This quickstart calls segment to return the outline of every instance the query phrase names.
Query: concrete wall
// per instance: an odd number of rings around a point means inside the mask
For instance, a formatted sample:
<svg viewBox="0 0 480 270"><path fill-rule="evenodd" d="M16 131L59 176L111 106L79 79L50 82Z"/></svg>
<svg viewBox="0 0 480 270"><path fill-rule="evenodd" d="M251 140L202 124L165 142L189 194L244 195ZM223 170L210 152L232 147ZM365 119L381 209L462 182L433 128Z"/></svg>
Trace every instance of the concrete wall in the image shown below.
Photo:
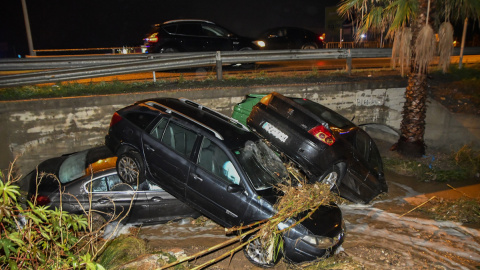
<svg viewBox="0 0 480 270"><path fill-rule="evenodd" d="M98 96L5 102L0 102L0 152L0 169L4 170L17 157L16 165L23 175L34 168L36 164L45 159L103 144L112 114L117 110L138 100L157 97L185 97L231 116L234 105L242 101L247 93L267 93L276 91L289 96L304 97L323 104L351 119L355 116L354 122L358 124L376 123L381 125L368 125L376 128L376 134L394 142L397 138L392 130L397 129L400 125L405 86L398 82L367 82L365 83L343 83L315 85L235 88L221 89L199 89L191 90ZM459 116L451 114L433 101L428 108L426 141L429 146L453 147L476 141L480 138L478 124L472 124L472 121L480 121L464 118L458 120ZM453 139L451 135L460 135ZM456 132L451 132L453 126ZM390 127L385 130L385 125Z"/></svg>

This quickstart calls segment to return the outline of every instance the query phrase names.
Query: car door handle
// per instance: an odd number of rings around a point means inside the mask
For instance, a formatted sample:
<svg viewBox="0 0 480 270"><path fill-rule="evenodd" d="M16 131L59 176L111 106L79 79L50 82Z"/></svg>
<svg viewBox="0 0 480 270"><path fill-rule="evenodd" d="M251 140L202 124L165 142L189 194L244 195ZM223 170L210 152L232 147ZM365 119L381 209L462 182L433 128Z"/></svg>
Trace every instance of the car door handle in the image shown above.
<svg viewBox="0 0 480 270"><path fill-rule="evenodd" d="M203 179L197 175L195 174L193 174L193 178L196 180L203 182Z"/></svg>
<svg viewBox="0 0 480 270"><path fill-rule="evenodd" d="M151 145L145 144L145 148L150 151L154 152L156 150L150 146Z"/></svg>
<svg viewBox="0 0 480 270"><path fill-rule="evenodd" d="M102 198L97 201L98 202L102 204L104 204L109 202L111 201L107 198Z"/></svg>
<svg viewBox="0 0 480 270"><path fill-rule="evenodd" d="M159 197L152 197L151 200L155 202L159 202L163 201L163 198Z"/></svg>

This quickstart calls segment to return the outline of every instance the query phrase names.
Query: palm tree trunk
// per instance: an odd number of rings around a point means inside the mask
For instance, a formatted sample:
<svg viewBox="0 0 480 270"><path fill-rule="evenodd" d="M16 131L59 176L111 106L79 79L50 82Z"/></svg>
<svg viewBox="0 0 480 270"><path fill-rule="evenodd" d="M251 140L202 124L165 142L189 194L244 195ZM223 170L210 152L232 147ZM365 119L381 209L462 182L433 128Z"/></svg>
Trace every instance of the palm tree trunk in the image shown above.
<svg viewBox="0 0 480 270"><path fill-rule="evenodd" d="M410 45L412 49L411 68L408 77L408 85L405 94L405 101L402 113L402 121L400 127L401 134L399 140L394 148L401 154L405 156L416 157L420 157L425 154L425 145L424 141L425 125L426 111L427 89L427 76L426 71L419 70L419 67L415 61L415 45L420 31L426 24L428 0L419 0L420 12L417 18L411 26L412 32L412 39Z"/></svg>

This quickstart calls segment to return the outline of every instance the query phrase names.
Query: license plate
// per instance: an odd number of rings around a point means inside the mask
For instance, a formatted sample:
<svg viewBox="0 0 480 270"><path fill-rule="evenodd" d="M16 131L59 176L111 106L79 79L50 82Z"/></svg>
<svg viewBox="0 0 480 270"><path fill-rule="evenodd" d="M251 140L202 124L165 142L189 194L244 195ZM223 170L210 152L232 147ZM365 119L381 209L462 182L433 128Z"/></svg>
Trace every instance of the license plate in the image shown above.
<svg viewBox="0 0 480 270"><path fill-rule="evenodd" d="M284 142L288 139L288 135L284 133L276 127L271 124L267 122L265 122L262 126L262 127L266 132L270 134L274 137L282 142Z"/></svg>

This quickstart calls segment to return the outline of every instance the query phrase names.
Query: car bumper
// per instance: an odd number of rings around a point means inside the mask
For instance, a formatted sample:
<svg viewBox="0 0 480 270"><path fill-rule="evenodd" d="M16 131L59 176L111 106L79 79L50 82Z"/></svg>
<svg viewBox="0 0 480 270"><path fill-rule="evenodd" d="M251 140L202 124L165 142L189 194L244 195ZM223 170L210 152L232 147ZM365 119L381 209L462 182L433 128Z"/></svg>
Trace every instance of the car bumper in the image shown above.
<svg viewBox="0 0 480 270"><path fill-rule="evenodd" d="M334 238L334 242L332 246L326 249L316 247L305 242L299 239L295 239L284 237L284 255L286 259L292 262L296 263L312 261L323 259L329 257L334 254L336 250L340 247L344 240L345 234L344 229Z"/></svg>

